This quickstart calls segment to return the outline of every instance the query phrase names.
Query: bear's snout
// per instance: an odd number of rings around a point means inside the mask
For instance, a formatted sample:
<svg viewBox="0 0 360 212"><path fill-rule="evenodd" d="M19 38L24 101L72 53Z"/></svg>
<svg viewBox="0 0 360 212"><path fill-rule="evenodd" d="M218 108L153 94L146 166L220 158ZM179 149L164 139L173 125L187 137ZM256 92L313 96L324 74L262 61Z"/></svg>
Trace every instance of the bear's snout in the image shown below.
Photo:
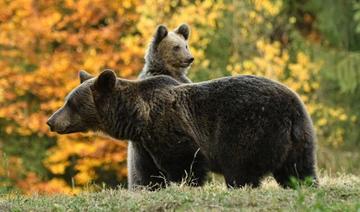
<svg viewBox="0 0 360 212"><path fill-rule="evenodd" d="M54 129L54 124L55 124L53 119L51 118L48 119L46 124L49 126L51 132L52 131L53 133Z"/></svg>
<svg viewBox="0 0 360 212"><path fill-rule="evenodd" d="M58 114L55 114L49 118L46 124L49 126L51 132L55 132L60 133L64 131L65 131L66 127L64 124L60 123L59 124L58 116L54 116Z"/></svg>
<svg viewBox="0 0 360 212"><path fill-rule="evenodd" d="M47 124L52 132L63 133L65 133L66 130L70 124L70 122L69 117L67 111L63 108L61 108L57 111L48 119Z"/></svg>
<svg viewBox="0 0 360 212"><path fill-rule="evenodd" d="M189 64L193 62L194 61L194 57L189 58L187 59L187 63L189 63Z"/></svg>

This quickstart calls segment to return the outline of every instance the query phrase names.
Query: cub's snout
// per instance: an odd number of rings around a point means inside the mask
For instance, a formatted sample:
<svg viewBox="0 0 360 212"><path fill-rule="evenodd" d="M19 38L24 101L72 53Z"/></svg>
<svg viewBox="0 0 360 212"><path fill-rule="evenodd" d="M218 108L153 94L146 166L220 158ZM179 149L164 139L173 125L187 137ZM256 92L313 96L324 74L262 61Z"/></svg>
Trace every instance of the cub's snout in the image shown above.
<svg viewBox="0 0 360 212"><path fill-rule="evenodd" d="M187 63L191 64L194 60L194 57L191 57L187 59Z"/></svg>

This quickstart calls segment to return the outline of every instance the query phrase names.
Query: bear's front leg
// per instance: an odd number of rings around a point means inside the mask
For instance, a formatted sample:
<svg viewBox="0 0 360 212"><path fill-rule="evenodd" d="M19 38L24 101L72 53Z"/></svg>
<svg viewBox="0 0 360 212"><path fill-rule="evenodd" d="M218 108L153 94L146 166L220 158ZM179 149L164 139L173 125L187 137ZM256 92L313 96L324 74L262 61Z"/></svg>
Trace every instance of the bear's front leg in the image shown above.
<svg viewBox="0 0 360 212"><path fill-rule="evenodd" d="M166 186L166 181L165 177L155 164L153 160L149 154L141 144L136 143L129 141L128 148L128 160L127 164L128 168L128 187L131 191L139 187L146 186L150 190L155 190Z"/></svg>

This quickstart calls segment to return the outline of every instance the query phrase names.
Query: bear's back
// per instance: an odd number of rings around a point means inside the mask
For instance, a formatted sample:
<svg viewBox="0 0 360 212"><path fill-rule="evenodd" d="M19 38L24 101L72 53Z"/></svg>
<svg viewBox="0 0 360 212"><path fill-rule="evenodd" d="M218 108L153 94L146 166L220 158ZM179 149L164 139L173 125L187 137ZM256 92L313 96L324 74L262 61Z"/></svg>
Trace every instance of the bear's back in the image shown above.
<svg viewBox="0 0 360 212"><path fill-rule="evenodd" d="M199 116L203 113L217 114L221 111L233 112L233 114L240 115L239 113L252 113L255 111L276 111L280 114L283 112L289 112L289 110L302 110L302 102L296 94L284 85L272 80L266 78L248 75L241 75L243 76L230 77L226 77L199 83L185 84L175 86L173 89L178 96L186 96L187 102L191 102L192 106L197 111Z"/></svg>
<svg viewBox="0 0 360 212"><path fill-rule="evenodd" d="M206 93L210 93L213 95L223 95L232 97L238 95L252 95L261 94L266 96L276 94L276 96L281 95L288 95L292 96L297 95L287 87L280 83L273 80L262 77L250 75L240 75L242 76L226 77L197 83L187 84L182 84L177 86L176 89L180 91L183 90L190 90L187 92L193 93L197 93L196 91L206 94Z"/></svg>

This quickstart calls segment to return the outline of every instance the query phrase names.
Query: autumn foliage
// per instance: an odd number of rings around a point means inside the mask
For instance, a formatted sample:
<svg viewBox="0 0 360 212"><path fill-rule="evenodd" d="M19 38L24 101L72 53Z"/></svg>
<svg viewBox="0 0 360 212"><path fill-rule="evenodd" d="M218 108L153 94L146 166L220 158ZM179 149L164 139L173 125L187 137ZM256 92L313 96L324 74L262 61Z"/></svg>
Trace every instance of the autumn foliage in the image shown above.
<svg viewBox="0 0 360 212"><path fill-rule="evenodd" d="M121 77L134 78L143 66L143 58L148 43L157 25L165 22L171 29L184 22L194 26L191 41L195 43L193 51L200 65L203 57L203 50L208 41L207 37L216 26L216 21L221 15L222 2L203 1L143 0L120 0L114 1L90 0L60 0L56 1L0 0L0 125L2 144L11 145L11 138L32 138L31 143L41 138L49 140L42 162L45 173L41 174L27 168L23 163L24 158L11 156L10 160L17 168L1 172L2 176L6 176L18 187L28 193L39 192L53 193L58 192L70 193L78 190L70 189L101 182L116 186L126 180L126 143L88 134L83 135L58 136L50 132L45 124L49 115L62 105L65 95L79 83L77 70L84 69L94 74L105 68L114 69ZM37 151L30 149L22 151Z"/></svg>

